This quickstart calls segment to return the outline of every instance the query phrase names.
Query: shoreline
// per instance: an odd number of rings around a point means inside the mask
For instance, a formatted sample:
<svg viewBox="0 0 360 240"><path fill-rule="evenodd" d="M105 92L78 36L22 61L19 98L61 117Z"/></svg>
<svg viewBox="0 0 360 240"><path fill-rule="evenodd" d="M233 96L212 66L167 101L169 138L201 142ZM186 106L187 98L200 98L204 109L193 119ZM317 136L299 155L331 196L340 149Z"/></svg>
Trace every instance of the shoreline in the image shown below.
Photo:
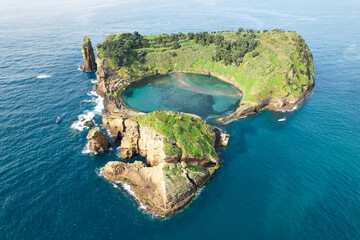
<svg viewBox="0 0 360 240"><path fill-rule="evenodd" d="M221 75L215 73L211 71L178 70L173 70L166 72L156 71L155 73L149 72L137 77L126 79L122 79L117 75L119 81L124 83L114 91L112 93L104 94L98 91L99 82L94 86L94 90L100 95L104 96L104 103L106 111L112 115L117 115L131 117L143 114L146 114L138 110L134 109L127 105L121 96L122 92L132 83L143 79L147 77L177 73L184 73L199 74L214 77L233 86L241 92L242 96L244 96L244 92L238 84L234 81ZM243 102L241 99L236 110L221 117L215 118L214 121L221 124L226 125L238 119L245 118L254 114L267 110L279 112L284 111L289 111L303 102L307 96L311 94L315 86L315 82L308 88L303 90L299 97L292 100L288 100L285 98L274 98L270 97L254 102ZM98 67L102 67L106 63L98 64ZM102 61L102 59L98 56L98 60ZM115 105L117 109L116 109L111 105ZM108 66L105 67L114 70ZM97 74L97 81L99 78Z"/></svg>

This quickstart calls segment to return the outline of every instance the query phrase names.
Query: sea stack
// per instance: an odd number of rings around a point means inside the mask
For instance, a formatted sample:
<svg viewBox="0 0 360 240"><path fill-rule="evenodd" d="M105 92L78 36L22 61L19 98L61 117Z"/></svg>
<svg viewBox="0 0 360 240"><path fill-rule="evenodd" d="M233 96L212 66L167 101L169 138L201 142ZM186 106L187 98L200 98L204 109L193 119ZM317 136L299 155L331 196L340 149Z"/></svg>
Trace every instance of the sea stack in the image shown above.
<svg viewBox="0 0 360 240"><path fill-rule="evenodd" d="M110 146L110 143L108 139L100 129L101 128L97 127L90 130L87 136L87 138L90 142L89 148L92 153L103 152L109 150Z"/></svg>
<svg viewBox="0 0 360 240"><path fill-rule="evenodd" d="M92 46L91 41L88 35L85 35L83 40L82 47L82 51L84 60L84 64L82 65L81 65L80 69L86 72L90 72L95 71L97 70L97 66L95 60L94 51Z"/></svg>

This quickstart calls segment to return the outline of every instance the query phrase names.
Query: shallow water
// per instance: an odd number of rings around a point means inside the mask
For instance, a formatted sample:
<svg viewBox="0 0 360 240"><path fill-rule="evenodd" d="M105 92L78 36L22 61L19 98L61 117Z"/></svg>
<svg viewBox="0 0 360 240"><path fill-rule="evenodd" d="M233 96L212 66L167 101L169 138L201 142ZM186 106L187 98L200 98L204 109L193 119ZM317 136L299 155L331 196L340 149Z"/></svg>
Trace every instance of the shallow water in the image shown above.
<svg viewBox="0 0 360 240"><path fill-rule="evenodd" d="M66 1L40 1L5 1L0 7L0 175L0 239L360 239L360 58L360 1L273 1L269 3L262 1L125 1ZM143 213L124 189L115 187L99 176L99 169L109 161L117 159L116 151L95 155L83 154L87 131L80 131L71 127L81 114L91 112L96 123L100 124L98 97L89 95L96 75L77 70L82 62L81 47L83 34L89 33L94 46L111 33L137 31L144 33L233 30L240 26L247 28L267 29L280 28L299 31L307 42L314 55L316 84L313 94L296 110L290 113L276 113L266 112L234 122L223 128L232 135L228 147L222 154L224 163L199 196L186 210L168 220L158 221ZM61 124L54 124L58 115L64 116ZM283 116L288 117L286 122L276 121Z"/></svg>
<svg viewBox="0 0 360 240"><path fill-rule="evenodd" d="M130 84L123 92L121 96L125 103L130 107L143 112L151 112L157 110L167 110L190 113L196 114L204 118L221 116L236 110L242 95L240 91L231 85L213 77L203 75L184 73L174 73L167 75L159 75L145 78Z"/></svg>

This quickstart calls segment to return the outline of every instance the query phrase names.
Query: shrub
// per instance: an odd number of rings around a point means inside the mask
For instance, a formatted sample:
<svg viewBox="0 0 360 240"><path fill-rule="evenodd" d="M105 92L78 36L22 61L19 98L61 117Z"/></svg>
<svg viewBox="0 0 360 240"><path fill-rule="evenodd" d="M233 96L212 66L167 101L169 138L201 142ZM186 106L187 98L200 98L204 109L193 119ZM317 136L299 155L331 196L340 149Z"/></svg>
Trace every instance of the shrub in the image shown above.
<svg viewBox="0 0 360 240"><path fill-rule="evenodd" d="M259 54L259 52L257 51L253 51L252 54L253 59L254 58L258 56Z"/></svg>

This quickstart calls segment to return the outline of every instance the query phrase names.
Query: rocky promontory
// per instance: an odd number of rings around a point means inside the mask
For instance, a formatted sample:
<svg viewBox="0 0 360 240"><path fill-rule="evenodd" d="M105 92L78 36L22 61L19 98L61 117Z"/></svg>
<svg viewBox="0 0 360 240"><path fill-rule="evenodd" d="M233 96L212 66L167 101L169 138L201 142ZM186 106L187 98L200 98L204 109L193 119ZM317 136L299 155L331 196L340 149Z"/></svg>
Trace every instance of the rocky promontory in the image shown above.
<svg viewBox="0 0 360 240"><path fill-rule="evenodd" d="M146 162L135 161L134 163L127 163L114 161L107 163L101 171L102 175L109 180L128 184L140 202L150 211L159 216L167 215L185 206L195 195L196 191L204 185L221 165L221 161L217 153L223 145L227 144L228 136L217 128L209 125L199 117L187 114L163 111L159 111L130 118L125 118L117 116L103 116L103 126L109 130L113 139L120 141L120 155L124 160L139 154L146 158Z"/></svg>
<svg viewBox="0 0 360 240"><path fill-rule="evenodd" d="M87 138L90 142L89 147L90 151L93 153L103 152L109 150L110 146L110 143L108 139L100 129L101 128L97 127L90 130L87 136Z"/></svg>
<svg viewBox="0 0 360 240"><path fill-rule="evenodd" d="M90 38L89 39L88 35L85 35L82 45L82 52L84 60L84 65L83 63L80 67L80 69L86 72L90 72L98 70L97 69L97 65L95 61L94 49L93 49Z"/></svg>

